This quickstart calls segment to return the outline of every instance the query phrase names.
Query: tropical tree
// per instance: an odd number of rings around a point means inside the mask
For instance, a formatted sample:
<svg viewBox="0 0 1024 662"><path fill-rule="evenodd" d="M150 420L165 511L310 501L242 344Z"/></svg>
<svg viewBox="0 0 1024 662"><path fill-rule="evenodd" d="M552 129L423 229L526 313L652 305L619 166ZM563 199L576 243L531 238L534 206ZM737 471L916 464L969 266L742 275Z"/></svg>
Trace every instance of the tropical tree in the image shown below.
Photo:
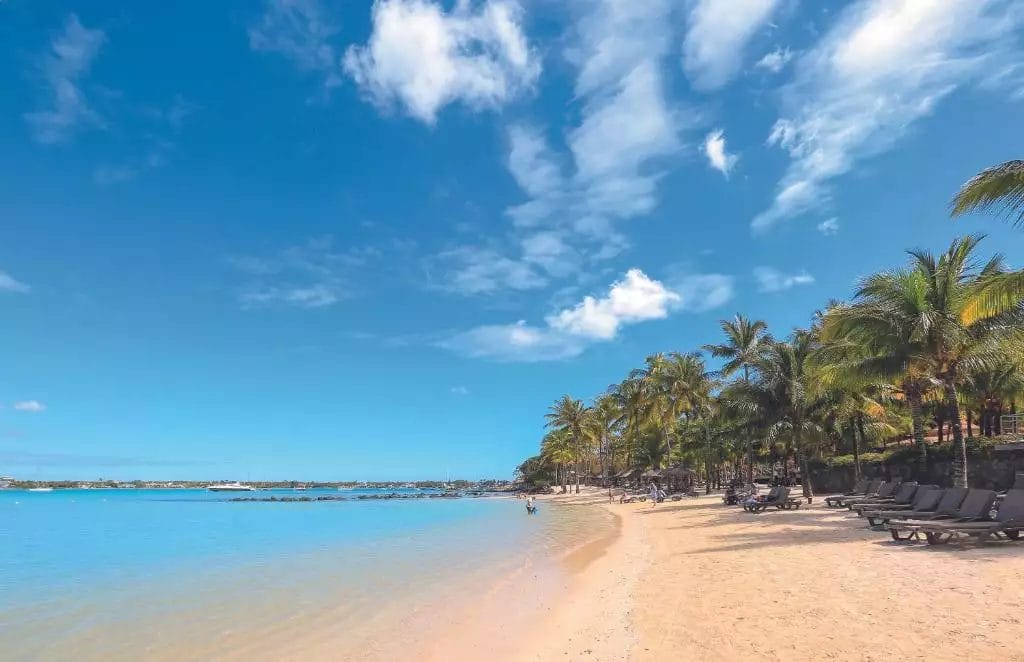
<svg viewBox="0 0 1024 662"><path fill-rule="evenodd" d="M681 417L696 411L709 400L713 383L699 354L673 352L667 355L657 354L647 357L645 369L640 377L646 397L645 408L648 422L661 429L666 446L666 457L671 463L673 454L672 441Z"/></svg>
<svg viewBox="0 0 1024 662"><path fill-rule="evenodd" d="M549 411L546 415L548 427L564 430L568 435L572 443L576 493L580 493L580 470L581 446L583 439L587 416L586 409L581 400L574 399L568 395L564 395L550 407Z"/></svg>
<svg viewBox="0 0 1024 662"><path fill-rule="evenodd" d="M615 398L608 392L596 398L592 406L588 409L583 432L597 450L602 478L607 478L607 473L614 470L614 441L621 426L622 413Z"/></svg>
<svg viewBox="0 0 1024 662"><path fill-rule="evenodd" d="M573 461L575 456L573 452L571 439L567 429L556 429L548 432L542 440L540 458L544 464L554 468L556 483L560 484L562 494L567 492L567 468Z"/></svg>
<svg viewBox="0 0 1024 662"><path fill-rule="evenodd" d="M814 333L804 330L796 330L788 341L774 341L768 344L756 363L759 379L740 385L739 391L750 407L761 415L765 423L769 442L782 441L796 454L800 466L803 494L808 498L812 496L808 459L809 446L823 437L824 430L821 422L829 403L820 388L813 358L818 345Z"/></svg>
<svg viewBox="0 0 1024 662"><path fill-rule="evenodd" d="M999 211L1016 225L1024 225L1024 161L1012 160L984 170L964 184L951 202L951 214L955 218L967 213L977 211ZM1024 296L1024 270L992 275L979 289L977 295L964 311L969 321L1003 312L1015 308Z"/></svg>
<svg viewBox="0 0 1024 662"><path fill-rule="evenodd" d="M725 342L717 344L705 344L704 348L712 357L726 359L719 372L722 376L728 378L741 371L743 381L749 383L751 370L755 367L765 347L771 340L766 323L761 320L751 320L737 313L732 320L722 320L719 325L726 337ZM753 464L752 460L753 440L752 430L748 428L746 433L747 482L753 482Z"/></svg>

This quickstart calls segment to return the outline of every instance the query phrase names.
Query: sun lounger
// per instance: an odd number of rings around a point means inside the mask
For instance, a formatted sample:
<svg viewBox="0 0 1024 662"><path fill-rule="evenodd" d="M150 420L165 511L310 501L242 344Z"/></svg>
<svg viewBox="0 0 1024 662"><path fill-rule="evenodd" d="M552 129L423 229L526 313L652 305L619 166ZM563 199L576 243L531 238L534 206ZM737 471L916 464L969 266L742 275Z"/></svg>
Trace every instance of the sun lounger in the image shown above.
<svg viewBox="0 0 1024 662"><path fill-rule="evenodd" d="M902 520L898 522L890 521L888 527L893 540L899 540L920 539L920 534L924 527L933 526L941 519L950 523L959 524L970 522L989 521L992 507L996 499L996 494L993 490L970 489L959 508L949 518L935 518L919 520L915 519Z"/></svg>
<svg viewBox="0 0 1024 662"><path fill-rule="evenodd" d="M752 506L757 503L773 501L776 499L783 488L779 486L775 486L770 488L769 492L764 495L752 495L746 499L740 502L740 504L745 511L750 511Z"/></svg>
<svg viewBox="0 0 1024 662"><path fill-rule="evenodd" d="M843 505L847 508L851 510L858 505L863 504L880 503L891 502L900 485L900 481L891 481L882 484L878 489L877 493L873 496L860 498L856 498L845 500Z"/></svg>
<svg viewBox="0 0 1024 662"><path fill-rule="evenodd" d="M898 506L909 506L912 502L915 495L918 489L918 483L915 481L901 483L895 494L890 498L885 499L873 500L867 503L863 502L856 503L851 506L851 510L857 511L858 516L863 516L863 511L869 509L876 509L885 506L895 505Z"/></svg>
<svg viewBox="0 0 1024 662"><path fill-rule="evenodd" d="M941 499L932 512L925 508L919 509L926 512L906 511L891 511L887 513L889 522L882 523L898 523L897 520L907 521L909 520L926 521L950 519L955 518L968 493L968 489L956 487L943 489Z"/></svg>
<svg viewBox="0 0 1024 662"><path fill-rule="evenodd" d="M869 479L862 479L857 482L852 490L842 494L830 496L825 498L826 507L838 507L837 501L852 497L865 497L874 493L883 481L872 481Z"/></svg>
<svg viewBox="0 0 1024 662"><path fill-rule="evenodd" d="M935 485L924 485L918 487L913 500L910 504L890 504L879 506L875 508L866 508L861 511L861 515L868 519L870 525L875 526L886 523L893 518L915 518L915 516L926 517L935 512L938 507L944 493L942 489ZM959 501L949 508L954 509L959 506Z"/></svg>
<svg viewBox="0 0 1024 662"><path fill-rule="evenodd" d="M1024 529L1024 489L1013 489L1008 491L994 520L986 522L934 522L920 527L920 531L924 533L929 544L944 544L956 538L973 537L982 541L990 537L1004 537L1011 540L1019 539L1021 529Z"/></svg>
<svg viewBox="0 0 1024 662"><path fill-rule="evenodd" d="M759 513L764 512L768 507L773 507L779 510L784 509L788 510L793 509L799 509L802 503L801 499L790 497L790 487L780 487L774 498L760 501L750 501L744 504L744 509L752 513Z"/></svg>

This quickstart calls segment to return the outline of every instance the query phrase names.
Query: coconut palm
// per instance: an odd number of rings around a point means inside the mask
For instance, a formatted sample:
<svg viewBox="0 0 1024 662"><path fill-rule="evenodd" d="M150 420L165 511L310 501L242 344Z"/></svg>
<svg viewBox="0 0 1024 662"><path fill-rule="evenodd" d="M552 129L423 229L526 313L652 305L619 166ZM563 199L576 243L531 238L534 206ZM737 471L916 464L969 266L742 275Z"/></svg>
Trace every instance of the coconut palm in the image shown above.
<svg viewBox="0 0 1024 662"><path fill-rule="evenodd" d="M548 427L565 430L572 442L573 452L573 461L577 495L580 491L580 472L581 446L584 434L583 429L586 423L587 413L582 401L574 399L568 395L564 395L550 407L549 411L546 415Z"/></svg>
<svg viewBox="0 0 1024 662"><path fill-rule="evenodd" d="M756 363L758 379L737 386L743 398L764 420L769 441L783 440L795 453L800 464L804 497L813 497L807 459L809 445L823 438L824 432L822 421L829 402L821 388L813 358L818 347L815 334L805 330L797 330L788 341L774 341L766 345Z"/></svg>
<svg viewBox="0 0 1024 662"><path fill-rule="evenodd" d="M771 340L767 330L767 324L761 320L752 320L737 313L732 320L722 320L719 325L726 337L725 343L713 344L706 344L703 348L716 358L726 359L719 372L724 377L729 377L741 371L745 382L749 382L751 370L755 365L765 347ZM753 438L752 430L747 429L746 435L747 482L753 482L753 465L752 460Z"/></svg>
<svg viewBox="0 0 1024 662"><path fill-rule="evenodd" d="M574 456L571 437L567 429L555 429L548 432L542 440L540 457L544 463L553 466L555 470L555 482L559 483L563 494L567 492L567 474L566 467L573 462Z"/></svg>
<svg viewBox="0 0 1024 662"><path fill-rule="evenodd" d="M1011 160L982 171L962 186L951 203L951 213L954 218L973 211L999 211L1016 225L1024 225L1024 160ZM975 299L964 311L971 321L1012 309L1024 298L1024 270L993 275L979 290Z"/></svg>
<svg viewBox="0 0 1024 662"><path fill-rule="evenodd" d="M616 404L620 412L620 421L623 427L622 442L624 446L625 464L628 469L634 466L636 457L635 453L639 441L638 436L641 425L644 420L647 406L648 396L641 376L632 375L621 382L610 387L609 392Z"/></svg>
<svg viewBox="0 0 1024 662"><path fill-rule="evenodd" d="M695 353L686 354L673 352L667 355L655 354L646 359L646 368L640 376L646 395L646 408L647 420L660 428L667 447L666 457L671 463L673 454L672 441L681 417L696 410L709 400L713 383L700 356Z"/></svg>
<svg viewBox="0 0 1024 662"><path fill-rule="evenodd" d="M602 477L606 478L609 472L614 471L613 442L621 426L622 413L615 398L608 392L596 398L592 406L588 410L583 432L597 449Z"/></svg>

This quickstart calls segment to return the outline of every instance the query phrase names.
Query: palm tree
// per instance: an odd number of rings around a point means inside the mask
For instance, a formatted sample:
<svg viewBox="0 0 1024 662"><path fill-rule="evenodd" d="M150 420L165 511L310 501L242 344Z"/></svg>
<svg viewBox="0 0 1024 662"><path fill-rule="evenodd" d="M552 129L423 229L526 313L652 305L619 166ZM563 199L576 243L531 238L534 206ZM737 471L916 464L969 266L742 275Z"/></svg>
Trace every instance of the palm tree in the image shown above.
<svg viewBox="0 0 1024 662"><path fill-rule="evenodd" d="M549 411L546 415L548 427L565 430L572 442L573 448L573 461L576 485L576 494L580 493L580 468L579 463L581 456L581 444L583 437L583 429L587 419L586 409L581 400L576 400L568 395L564 395L550 407Z"/></svg>
<svg viewBox="0 0 1024 662"><path fill-rule="evenodd" d="M714 357L726 360L719 372L724 377L729 377L742 370L744 382L749 383L751 369L755 366L765 347L772 340L767 330L767 324L761 320L751 320L737 313L732 320L721 320L720 326L727 339L724 343L704 345L704 349ZM746 435L747 482L753 482L753 464L752 460L753 440L752 430L748 429Z"/></svg>
<svg viewBox="0 0 1024 662"><path fill-rule="evenodd" d="M805 330L796 330L789 341L773 341L766 346L756 364L759 378L738 386L747 401L765 419L769 441L786 440L797 456L800 466L804 497L813 497L807 458L808 445L824 433L821 421L829 404L820 389L813 359L818 344L814 334Z"/></svg>
<svg viewBox="0 0 1024 662"><path fill-rule="evenodd" d="M1011 160L983 171L962 185L951 203L951 215L955 218L974 211L999 210L1016 225L1024 225L1024 160ZM993 275L979 292L974 302L965 309L965 313L973 320L1002 312L1016 307L1024 295L1024 270Z"/></svg>
<svg viewBox="0 0 1024 662"><path fill-rule="evenodd" d="M646 413L649 421L660 428L667 447L666 457L671 464L673 455L672 440L681 417L698 409L708 400L712 386L712 381L700 356L695 353L686 354L674 352L667 355L655 354L646 359L646 368L640 377L646 393Z"/></svg>
<svg viewBox="0 0 1024 662"><path fill-rule="evenodd" d="M613 395L606 393L597 397L592 406L588 409L584 429L584 433L598 449L601 475L604 479L608 479L608 473L614 471L613 440L620 426L622 413ZM611 486L609 481L609 491Z"/></svg>
<svg viewBox="0 0 1024 662"><path fill-rule="evenodd" d="M540 458L546 463L555 466L555 482L559 483L563 494L567 492L566 481L566 467L572 462L574 457L570 435L566 429L555 429L548 432L542 440Z"/></svg>
<svg viewBox="0 0 1024 662"><path fill-rule="evenodd" d="M620 412L620 422L623 426L622 440L625 447L625 460L626 468L633 468L636 460L635 453L639 441L638 436L640 427L644 419L648 395L641 377L632 375L620 383L610 387L609 392Z"/></svg>

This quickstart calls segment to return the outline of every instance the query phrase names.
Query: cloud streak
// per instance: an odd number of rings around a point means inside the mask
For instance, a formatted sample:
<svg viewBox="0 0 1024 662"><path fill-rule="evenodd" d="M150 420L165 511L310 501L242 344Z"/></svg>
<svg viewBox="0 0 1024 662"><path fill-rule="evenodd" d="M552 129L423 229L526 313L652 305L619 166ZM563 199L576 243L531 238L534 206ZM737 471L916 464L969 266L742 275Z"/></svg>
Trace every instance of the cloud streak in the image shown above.
<svg viewBox="0 0 1024 662"><path fill-rule="evenodd" d="M31 291L31 287L27 284L18 280L4 272L0 271L0 292L21 293L27 293Z"/></svg>
<svg viewBox="0 0 1024 662"><path fill-rule="evenodd" d="M792 288L796 286L813 284L815 280L813 276L804 270L794 274L787 274L773 267L762 266L754 268L753 273L754 278L757 283L759 291L767 293L781 292Z"/></svg>
<svg viewBox="0 0 1024 662"><path fill-rule="evenodd" d="M759 29L766 25L779 4L779 0L698 0L693 3L687 18L687 30L683 45L683 68L695 88L702 91L716 90L730 82L741 70L746 46Z"/></svg>
<svg viewBox="0 0 1024 662"><path fill-rule="evenodd" d="M106 38L103 30L85 28L74 13L67 17L62 30L52 38L48 53L42 58L39 69L50 100L46 107L25 114L24 118L32 129L35 139L41 144L54 144L67 141L82 124L102 126L102 119L93 109L81 87L81 80L86 77Z"/></svg>
<svg viewBox="0 0 1024 662"><path fill-rule="evenodd" d="M830 181L850 171L856 163L890 149L919 119L928 116L945 97L965 85L983 83L986 75L1022 57L1012 33L1022 22L1022 5L1004 0L948 0L944 2L924 2L916 0L861 0L847 7L820 41L797 60L794 80L782 89L782 112L767 141L786 151L791 161L777 188L773 203L751 221L754 232L764 232L782 221L818 209L830 200Z"/></svg>

